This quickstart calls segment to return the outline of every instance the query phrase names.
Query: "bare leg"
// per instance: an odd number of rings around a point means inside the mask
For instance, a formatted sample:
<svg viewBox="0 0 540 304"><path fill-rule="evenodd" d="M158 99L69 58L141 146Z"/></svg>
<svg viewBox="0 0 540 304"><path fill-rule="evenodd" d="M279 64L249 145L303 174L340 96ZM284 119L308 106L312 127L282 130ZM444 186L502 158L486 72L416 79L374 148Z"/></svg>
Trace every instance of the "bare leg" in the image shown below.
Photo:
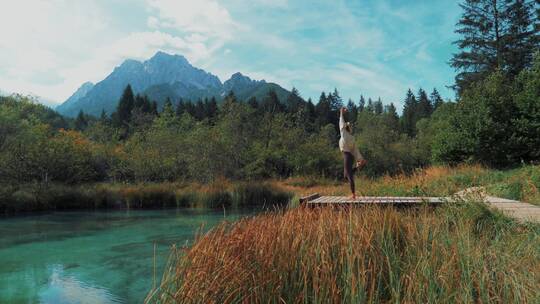
<svg viewBox="0 0 540 304"><path fill-rule="evenodd" d="M347 179L348 180L350 185L350 189L352 194L350 198L352 199L356 199L355 190L355 184L353 170L353 160L354 158L352 154L348 152L343 152L344 158L344 174Z"/></svg>

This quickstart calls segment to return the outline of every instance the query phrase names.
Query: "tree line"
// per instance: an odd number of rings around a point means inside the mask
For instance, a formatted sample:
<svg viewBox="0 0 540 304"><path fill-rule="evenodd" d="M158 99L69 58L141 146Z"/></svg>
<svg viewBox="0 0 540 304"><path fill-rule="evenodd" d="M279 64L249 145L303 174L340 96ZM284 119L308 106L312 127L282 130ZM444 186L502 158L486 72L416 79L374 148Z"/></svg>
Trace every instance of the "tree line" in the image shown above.
<svg viewBox="0 0 540 304"><path fill-rule="evenodd" d="M73 183L100 181L157 181L193 180L206 182L221 178L238 179L279 178L295 175L308 175L341 178L342 160L337 148L338 134L338 112L341 107L347 107L359 148L369 162L364 173L371 176L413 172L416 168L440 163L453 165L465 162L481 163L487 166L503 168L538 162L540 158L540 102L539 10L537 1L466 0L462 3L463 14L456 27L459 51L450 62L458 71L455 84L457 101L444 101L435 88L429 95L423 88L415 92L408 90L404 96L402 113L398 114L394 104L363 97L356 101L344 101L337 90L321 93L317 101L305 100L294 87L286 100L280 100L273 90L260 99L238 100L232 91L219 102L214 98L195 100L169 100L161 107L144 96L134 94L129 84L125 89L114 113L91 117L81 112L73 121L20 96L0 98L0 183L56 182Z"/></svg>

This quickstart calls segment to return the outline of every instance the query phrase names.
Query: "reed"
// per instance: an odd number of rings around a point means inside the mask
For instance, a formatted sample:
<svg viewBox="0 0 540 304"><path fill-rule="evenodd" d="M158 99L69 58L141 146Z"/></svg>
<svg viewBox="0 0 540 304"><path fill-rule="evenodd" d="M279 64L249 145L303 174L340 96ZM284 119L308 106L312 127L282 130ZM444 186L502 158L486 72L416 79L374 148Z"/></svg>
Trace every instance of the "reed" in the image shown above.
<svg viewBox="0 0 540 304"><path fill-rule="evenodd" d="M184 207L193 208L218 208L285 205L290 201L292 194L271 183L263 182L240 182L232 183L225 181L220 181L212 184L204 185L192 183L160 183L118 184L110 183L79 185L77 186L51 183L46 185L40 184L33 184L4 187L0 187L0 213L11 214L21 212L52 210L87 209L138 209Z"/></svg>
<svg viewBox="0 0 540 304"><path fill-rule="evenodd" d="M466 188L477 186L484 186L491 195L528 202L534 204L540 204L540 166L530 165L511 170L503 171L485 168L479 165L461 165L456 167L442 166L435 166L416 171L411 174L405 174L393 176L384 176L373 179L361 175L357 177L356 182L357 194L367 196L446 196L451 195ZM318 183L310 177L295 177L287 180L275 182L276 185L301 196L316 193L323 193L327 195L341 195L348 194L348 183L322 180Z"/></svg>
<svg viewBox="0 0 540 304"><path fill-rule="evenodd" d="M429 303L463 303L467 302L498 303L535 303L539 298L538 288L540 281L540 227L521 225L488 210L481 205L471 204L443 207L434 211L426 209L398 211L391 208L329 209L310 209L300 208L269 213L231 223L224 223L205 234L200 235L190 248L174 248L160 285L149 293L145 303Z"/></svg>

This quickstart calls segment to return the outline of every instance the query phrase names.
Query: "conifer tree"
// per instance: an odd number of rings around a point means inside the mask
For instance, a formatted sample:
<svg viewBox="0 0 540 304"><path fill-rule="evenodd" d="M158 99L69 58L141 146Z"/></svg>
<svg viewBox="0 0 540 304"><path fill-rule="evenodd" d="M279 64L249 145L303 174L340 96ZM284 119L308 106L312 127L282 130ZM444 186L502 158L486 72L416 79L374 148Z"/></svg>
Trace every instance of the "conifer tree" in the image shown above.
<svg viewBox="0 0 540 304"><path fill-rule="evenodd" d="M290 94L288 96L286 102L286 108L287 112L291 113L295 113L300 110L301 107L303 103L302 97L301 99L299 92L296 88L293 87Z"/></svg>
<svg viewBox="0 0 540 304"><path fill-rule="evenodd" d="M358 111L359 112L363 112L365 108L365 103L366 105L365 99L363 95L361 95L359 100Z"/></svg>
<svg viewBox="0 0 540 304"><path fill-rule="evenodd" d="M429 117L432 113L433 112L433 108L428 97L426 91L421 88L420 88L417 95L417 101L418 101L415 113L416 113L415 122L416 122L421 119Z"/></svg>
<svg viewBox="0 0 540 304"><path fill-rule="evenodd" d="M505 13L505 18L508 23L507 33L503 38L504 43L505 63L507 66L508 72L511 76L515 76L524 69L532 66L534 52L540 50L540 30L538 27L539 21L535 15L540 11L540 1L536 0L537 4L537 12L534 11L535 1L518 0L508 1L509 3Z"/></svg>
<svg viewBox="0 0 540 304"><path fill-rule="evenodd" d="M195 110L194 117L198 120L202 120L205 118L206 114L205 107L203 101L200 99L199 98L197 102L195 105Z"/></svg>
<svg viewBox="0 0 540 304"><path fill-rule="evenodd" d="M269 90L262 102L261 107L265 112L272 113L279 113L284 111L285 109L284 105L281 103L279 99L275 90Z"/></svg>
<svg viewBox="0 0 540 304"><path fill-rule="evenodd" d="M158 114L158 106L156 101L152 101L151 104L151 111L150 113L155 116L159 115Z"/></svg>
<svg viewBox="0 0 540 304"><path fill-rule="evenodd" d="M253 109L258 109L259 105L256 97L254 96L253 96L249 98L248 103Z"/></svg>
<svg viewBox="0 0 540 304"><path fill-rule="evenodd" d="M115 123L117 126L126 125L129 123L131 116L132 111L134 107L135 100L134 99L134 95L132 90L131 85L128 84L124 90L117 107L117 113L116 117L117 121Z"/></svg>
<svg viewBox="0 0 540 304"><path fill-rule="evenodd" d="M87 128L88 124L88 122L83 111L81 110L80 110L74 124L75 124L75 129L79 131L83 131Z"/></svg>
<svg viewBox="0 0 540 304"><path fill-rule="evenodd" d="M332 100L331 94L326 95L323 91L320 96L319 101L315 107L316 108L317 124L320 127L318 128L323 127L327 125L328 124L332 123L333 119L332 104L331 98Z"/></svg>
<svg viewBox="0 0 540 304"><path fill-rule="evenodd" d="M385 106L384 115L385 123L390 129L398 134L400 130L399 129L399 118L395 105L392 103L388 104L390 105Z"/></svg>
<svg viewBox="0 0 540 304"><path fill-rule="evenodd" d="M375 111L373 102L371 98L368 98L368 102L366 107L365 108L366 111L370 113L374 113Z"/></svg>
<svg viewBox="0 0 540 304"><path fill-rule="evenodd" d="M104 109L102 109L102 110L99 121L103 124L109 123L108 122L108 117Z"/></svg>
<svg viewBox="0 0 540 304"><path fill-rule="evenodd" d="M316 119L316 108L311 98L309 98L306 104L306 110L308 117L308 121L314 123Z"/></svg>
<svg viewBox="0 0 540 304"><path fill-rule="evenodd" d="M350 122L355 123L357 119L358 113L358 108L356 104L351 100L353 99L349 99L347 105L347 107L349 119Z"/></svg>
<svg viewBox="0 0 540 304"><path fill-rule="evenodd" d="M177 116L180 117L186 112L186 109L184 101L181 97L180 99L176 106L176 110L175 111Z"/></svg>
<svg viewBox="0 0 540 304"><path fill-rule="evenodd" d="M406 97L404 102L403 113L400 121L402 132L405 133L411 137L414 137L416 132L416 114L417 102L413 93L410 88L407 92Z"/></svg>
<svg viewBox="0 0 540 304"><path fill-rule="evenodd" d="M215 97L213 97L205 104L206 106L206 117L207 117L211 119L215 118L217 114L218 108L217 102Z"/></svg>
<svg viewBox="0 0 540 304"><path fill-rule="evenodd" d="M434 111L441 105L444 103L444 102L438 91L437 91L435 87L430 95L430 102Z"/></svg>
<svg viewBox="0 0 540 304"><path fill-rule="evenodd" d="M469 87L472 83L483 79L490 73L499 69L515 77L524 67L531 66L533 53L538 50L538 28L533 20L534 8L534 0L465 0L462 5L463 13L457 25L456 33L461 35L460 39L455 42L461 50L451 58L451 66L460 72L456 77L456 83L455 87L460 95L463 89Z"/></svg>
<svg viewBox="0 0 540 304"><path fill-rule="evenodd" d="M383 112L383 104L381 98L379 97L377 101L373 104L374 112L377 115L381 115Z"/></svg>
<svg viewBox="0 0 540 304"><path fill-rule="evenodd" d="M162 113L165 112L170 112L174 113L173 105L172 104L171 99L168 97L167 97L163 107L163 109Z"/></svg>

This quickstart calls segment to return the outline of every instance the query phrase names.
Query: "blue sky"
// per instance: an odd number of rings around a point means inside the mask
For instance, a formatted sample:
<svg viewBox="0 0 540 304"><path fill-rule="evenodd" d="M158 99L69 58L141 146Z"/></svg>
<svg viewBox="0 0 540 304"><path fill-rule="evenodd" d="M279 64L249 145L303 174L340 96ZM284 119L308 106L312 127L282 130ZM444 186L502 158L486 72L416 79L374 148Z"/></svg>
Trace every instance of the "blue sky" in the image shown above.
<svg viewBox="0 0 540 304"><path fill-rule="evenodd" d="M242 1L238 0L200 0L194 1L172 0L111 0L81 1L54 0L50 1L23 0L2 5L3 14L0 23L0 90L12 92L29 93L58 102L65 100L85 81L97 82L105 77L126 58L142 60L149 58L158 50L184 55L194 65L217 75L223 81L238 71L252 78L275 82L289 89L296 86L303 97L317 99L321 92L337 88L343 98L357 100L361 94L375 98L381 97L385 103L393 102L400 107L408 87L416 91L423 86L429 93L435 86L445 98L454 98L454 93L445 87L452 84L455 73L447 64L456 47L451 42L457 39L453 31L461 12L457 1L447 0L430 1L396 0L321 1L265 0Z"/></svg>

